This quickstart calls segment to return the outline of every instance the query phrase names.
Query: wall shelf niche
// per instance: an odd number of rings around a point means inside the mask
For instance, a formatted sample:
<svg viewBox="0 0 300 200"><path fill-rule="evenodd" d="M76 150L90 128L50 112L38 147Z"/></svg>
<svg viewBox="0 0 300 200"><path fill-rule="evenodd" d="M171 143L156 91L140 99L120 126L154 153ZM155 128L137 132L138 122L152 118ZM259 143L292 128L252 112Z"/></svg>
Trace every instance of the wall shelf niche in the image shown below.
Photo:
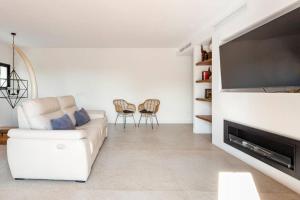
<svg viewBox="0 0 300 200"><path fill-rule="evenodd" d="M208 78L204 72L211 71L212 73L212 61L211 54L212 56L211 49L212 43L211 36L205 40L203 40L201 44L194 46L193 52L194 66L193 71L194 75L193 94L194 98L193 117L194 118L193 123L193 132L196 134L204 134L211 133L212 129L212 117L211 113L212 107L212 99L207 97L206 89L212 89L212 79L203 80L203 77Z"/></svg>
<svg viewBox="0 0 300 200"><path fill-rule="evenodd" d="M202 120L212 123L212 115L196 115L196 117Z"/></svg>
<svg viewBox="0 0 300 200"><path fill-rule="evenodd" d="M208 66L211 65L212 65L212 59L207 59L209 60L200 61L196 63L196 66L207 66L208 64Z"/></svg>
<svg viewBox="0 0 300 200"><path fill-rule="evenodd" d="M212 99L202 98L196 98L197 101L212 102Z"/></svg>
<svg viewBox="0 0 300 200"><path fill-rule="evenodd" d="M197 80L196 83L211 83L212 82L211 79L206 79L208 80Z"/></svg>

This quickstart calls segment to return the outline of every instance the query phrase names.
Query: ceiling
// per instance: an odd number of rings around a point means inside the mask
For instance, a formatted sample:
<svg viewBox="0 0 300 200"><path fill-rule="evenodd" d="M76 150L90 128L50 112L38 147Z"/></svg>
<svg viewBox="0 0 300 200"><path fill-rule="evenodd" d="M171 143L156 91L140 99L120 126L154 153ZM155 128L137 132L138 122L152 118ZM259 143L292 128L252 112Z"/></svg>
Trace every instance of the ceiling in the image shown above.
<svg viewBox="0 0 300 200"><path fill-rule="evenodd" d="M18 45L29 47L51 47L70 48L74 47L115 48L176 48L184 41L188 39L190 35L209 23L215 18L222 15L223 12L241 2L241 0L134 0L22 0L0 0L0 42L5 42L7 43L11 41L10 32L17 32L17 36L16 41Z"/></svg>

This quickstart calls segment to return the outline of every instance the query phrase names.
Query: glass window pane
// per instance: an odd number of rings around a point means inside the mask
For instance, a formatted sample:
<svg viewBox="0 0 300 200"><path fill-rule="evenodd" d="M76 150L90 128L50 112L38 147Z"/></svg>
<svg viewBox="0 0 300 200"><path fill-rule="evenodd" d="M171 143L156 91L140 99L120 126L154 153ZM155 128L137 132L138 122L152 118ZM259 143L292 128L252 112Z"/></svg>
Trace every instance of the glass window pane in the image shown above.
<svg viewBox="0 0 300 200"><path fill-rule="evenodd" d="M0 86L2 87L6 87L7 85L7 80L6 82L8 72L7 71L7 67L0 66Z"/></svg>

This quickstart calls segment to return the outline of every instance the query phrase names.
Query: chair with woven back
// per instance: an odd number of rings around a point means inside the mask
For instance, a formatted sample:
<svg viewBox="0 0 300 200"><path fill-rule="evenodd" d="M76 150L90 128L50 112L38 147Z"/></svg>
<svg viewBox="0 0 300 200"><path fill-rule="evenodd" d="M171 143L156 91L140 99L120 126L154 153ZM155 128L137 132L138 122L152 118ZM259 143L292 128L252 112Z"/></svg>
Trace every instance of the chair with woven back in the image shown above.
<svg viewBox="0 0 300 200"><path fill-rule="evenodd" d="M156 120L157 126L159 126L158 120L156 115L159 109L160 104L160 100L156 99L148 99L143 102L145 103L140 104L138 107L138 109L141 115L140 116L138 127L139 127L140 123L142 117L145 117L146 123L147 125L147 121L149 117L151 121L152 130L153 128L153 116Z"/></svg>
<svg viewBox="0 0 300 200"><path fill-rule="evenodd" d="M123 117L123 124L125 130L126 124L126 118L128 117L132 117L134 121L134 125L136 128L135 117L134 119L134 114L136 110L136 106L135 105L128 102L122 99L116 99L112 101L115 107L115 111L117 112L117 116L115 122L115 126L119 117L119 116Z"/></svg>

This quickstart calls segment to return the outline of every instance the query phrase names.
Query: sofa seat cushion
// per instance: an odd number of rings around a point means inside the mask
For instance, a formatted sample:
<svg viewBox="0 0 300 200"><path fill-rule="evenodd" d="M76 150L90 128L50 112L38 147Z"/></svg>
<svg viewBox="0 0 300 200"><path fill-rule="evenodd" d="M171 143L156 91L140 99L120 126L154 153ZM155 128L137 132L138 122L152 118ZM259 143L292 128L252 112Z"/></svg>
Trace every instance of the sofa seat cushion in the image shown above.
<svg viewBox="0 0 300 200"><path fill-rule="evenodd" d="M93 119L91 120L87 123L81 126L77 127L77 129L86 129L92 127L96 128L100 128L103 129L103 127L104 127L106 123L106 119L104 118L96 118L98 119Z"/></svg>
<svg viewBox="0 0 300 200"><path fill-rule="evenodd" d="M127 110L123 110L123 113L128 114L133 114L134 112L135 111Z"/></svg>
<svg viewBox="0 0 300 200"><path fill-rule="evenodd" d="M145 114L153 114L155 112L145 110L144 108L143 110L139 111L140 113Z"/></svg>
<svg viewBox="0 0 300 200"><path fill-rule="evenodd" d="M97 147L100 139L100 127L87 127L89 128L76 127L77 130L84 130L87 134L87 138L89 142L90 150L90 154L92 155L94 151L97 151Z"/></svg>
<svg viewBox="0 0 300 200"><path fill-rule="evenodd" d="M93 127L86 129L87 133L87 137L89 141L90 147L91 155L95 152L93 151L98 151L97 147L99 142L99 135L100 131L99 128L91 128Z"/></svg>
<svg viewBox="0 0 300 200"><path fill-rule="evenodd" d="M99 144L101 141L101 139L104 127L106 126L106 119L102 118L97 118L99 119L93 119L88 122L88 123L78 127L75 128L78 130L85 130L87 133L87 137L89 141L91 153L92 155L94 151L96 151L98 150L94 148L98 148Z"/></svg>
<svg viewBox="0 0 300 200"><path fill-rule="evenodd" d="M87 110L88 113L91 119L102 118L106 118L106 112L103 110Z"/></svg>

